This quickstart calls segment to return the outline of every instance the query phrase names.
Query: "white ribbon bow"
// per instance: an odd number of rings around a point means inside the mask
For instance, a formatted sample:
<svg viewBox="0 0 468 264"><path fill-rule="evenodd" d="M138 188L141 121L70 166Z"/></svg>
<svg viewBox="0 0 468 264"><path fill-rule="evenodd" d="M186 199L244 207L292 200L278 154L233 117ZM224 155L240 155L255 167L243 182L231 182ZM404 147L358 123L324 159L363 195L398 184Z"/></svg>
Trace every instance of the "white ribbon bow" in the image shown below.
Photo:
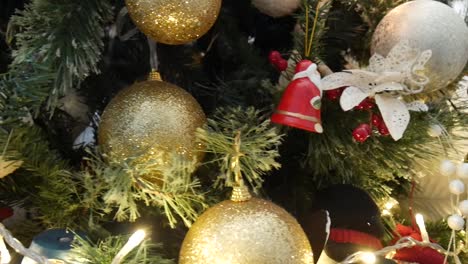
<svg viewBox="0 0 468 264"><path fill-rule="evenodd" d="M409 110L416 111L427 111L428 107L422 102L416 101L406 104L402 99L402 95L407 94L414 94L422 92L429 80L422 72L425 64L430 58L432 54L431 50L426 50L422 52L415 48L411 47L407 41L403 41L398 44L391 50L386 58L378 54L374 54L371 58L367 70L352 70L340 72L329 75L322 79L322 86L323 90L331 90L343 87L347 87L341 96L340 100L340 104L343 110L347 111L352 109L368 97L374 98L390 134L394 140L399 140L403 135L410 121L410 117Z"/></svg>

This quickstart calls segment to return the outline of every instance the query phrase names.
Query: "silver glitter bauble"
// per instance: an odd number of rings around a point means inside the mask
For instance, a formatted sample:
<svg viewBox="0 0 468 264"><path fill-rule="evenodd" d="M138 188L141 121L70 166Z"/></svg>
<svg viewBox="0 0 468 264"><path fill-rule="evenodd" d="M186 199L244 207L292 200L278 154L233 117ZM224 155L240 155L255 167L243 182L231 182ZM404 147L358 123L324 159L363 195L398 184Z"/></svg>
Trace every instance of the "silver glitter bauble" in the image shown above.
<svg viewBox="0 0 468 264"><path fill-rule="evenodd" d="M282 208L266 200L252 198L248 201L238 202L229 200L220 203L209 209L199 217L186 236L183 243L180 254L179 264L203 264L212 263L235 264L313 264L313 255L309 242L303 230L294 218Z"/></svg>
<svg viewBox="0 0 468 264"><path fill-rule="evenodd" d="M403 40L409 40L411 44L422 50L432 49L432 57L426 65L427 68L425 73L430 79L430 83L425 87L425 92L435 91L444 88L450 83L455 80L464 68L468 60L468 27L460 16L450 7L442 3L430 0L417 0L402 4L389 12L380 22L377 27L372 38L371 49L372 54L377 53L384 56L398 43Z"/></svg>

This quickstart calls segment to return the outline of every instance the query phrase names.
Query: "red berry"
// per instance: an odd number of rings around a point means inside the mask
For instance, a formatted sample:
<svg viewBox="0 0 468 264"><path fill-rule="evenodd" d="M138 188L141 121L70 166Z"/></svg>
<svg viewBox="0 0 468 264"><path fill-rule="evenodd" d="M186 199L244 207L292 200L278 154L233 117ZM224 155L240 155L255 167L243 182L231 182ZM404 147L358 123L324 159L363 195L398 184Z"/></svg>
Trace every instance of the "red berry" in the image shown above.
<svg viewBox="0 0 468 264"><path fill-rule="evenodd" d="M4 207L0 208L0 221L2 221L12 216L14 213L13 209L8 207Z"/></svg>
<svg viewBox="0 0 468 264"><path fill-rule="evenodd" d="M379 128L380 126L383 122L383 121L382 117L378 114L372 114L372 118L371 116L372 123L374 127Z"/></svg>
<svg viewBox="0 0 468 264"><path fill-rule="evenodd" d="M367 98L360 103L360 104L355 107L355 109L360 110L368 110L372 109L375 105L375 104L372 99L368 98Z"/></svg>
<svg viewBox="0 0 468 264"><path fill-rule="evenodd" d="M353 132L353 136L356 141L362 143L366 141L371 135L371 128L369 124L360 124Z"/></svg>
<svg viewBox="0 0 468 264"><path fill-rule="evenodd" d="M280 60L282 59L282 58L281 54L277 51L271 51L269 54L268 58L270 63L274 65Z"/></svg>
<svg viewBox="0 0 468 264"><path fill-rule="evenodd" d="M390 134L388 129L385 123L383 121L378 127L378 129L379 133L383 136L388 136Z"/></svg>
<svg viewBox="0 0 468 264"><path fill-rule="evenodd" d="M325 92L326 97L330 100L332 101L336 101L336 100L340 99L342 92L343 94L344 88L339 88L337 89L329 90Z"/></svg>
<svg viewBox="0 0 468 264"><path fill-rule="evenodd" d="M277 69L281 72L286 70L288 66L288 61L284 59L281 58L278 62L274 64Z"/></svg>

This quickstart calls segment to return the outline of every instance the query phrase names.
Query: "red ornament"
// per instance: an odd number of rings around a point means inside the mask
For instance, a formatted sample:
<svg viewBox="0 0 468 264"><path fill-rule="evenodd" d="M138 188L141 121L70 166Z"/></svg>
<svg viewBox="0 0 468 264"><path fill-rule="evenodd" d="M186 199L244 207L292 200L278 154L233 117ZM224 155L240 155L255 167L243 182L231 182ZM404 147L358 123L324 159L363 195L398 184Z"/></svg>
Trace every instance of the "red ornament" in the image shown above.
<svg viewBox="0 0 468 264"><path fill-rule="evenodd" d="M372 99L368 98L366 98L358 105L353 109L360 110L368 110L372 109L375 105L375 104Z"/></svg>
<svg viewBox="0 0 468 264"><path fill-rule="evenodd" d="M282 96L280 103L271 118L271 122L319 133L323 133L323 128L321 124L321 114L320 110L321 106L321 101L322 91L314 84L320 81L320 75L317 70L317 65L308 60L302 60L297 64L293 80L288 86Z"/></svg>
<svg viewBox="0 0 468 264"><path fill-rule="evenodd" d="M378 128L383 122L383 121L382 117L378 114L372 114L371 118L372 124L373 126Z"/></svg>
<svg viewBox="0 0 468 264"><path fill-rule="evenodd" d="M371 128L369 124L360 124L353 132L353 136L356 141L362 143L366 141L370 136L372 132Z"/></svg>
<svg viewBox="0 0 468 264"><path fill-rule="evenodd" d="M417 246L409 248L398 249L393 258L395 260L414 263L435 264L444 264L444 256L432 248ZM395 237L392 243L396 243L401 237L409 236L418 241L422 241L421 234L417 230L410 227L399 224L397 224Z"/></svg>
<svg viewBox="0 0 468 264"><path fill-rule="evenodd" d="M344 90L344 88L339 88L337 89L329 90L325 92L326 97L330 100L332 101L336 101L336 100L340 99L341 96Z"/></svg>
<svg viewBox="0 0 468 264"><path fill-rule="evenodd" d="M379 133L383 136L388 136L390 134L388 129L385 123L383 121L378 127L378 129Z"/></svg>
<svg viewBox="0 0 468 264"><path fill-rule="evenodd" d="M280 59L275 65L275 66L280 72L285 71L288 67L288 61L284 59Z"/></svg>
<svg viewBox="0 0 468 264"><path fill-rule="evenodd" d="M270 63L274 65L281 59L283 59L280 53L281 52L275 51L271 51L269 54L268 58Z"/></svg>
<svg viewBox="0 0 468 264"><path fill-rule="evenodd" d="M9 207L1 207L0 210L0 221L2 221L12 216L14 213L13 209Z"/></svg>

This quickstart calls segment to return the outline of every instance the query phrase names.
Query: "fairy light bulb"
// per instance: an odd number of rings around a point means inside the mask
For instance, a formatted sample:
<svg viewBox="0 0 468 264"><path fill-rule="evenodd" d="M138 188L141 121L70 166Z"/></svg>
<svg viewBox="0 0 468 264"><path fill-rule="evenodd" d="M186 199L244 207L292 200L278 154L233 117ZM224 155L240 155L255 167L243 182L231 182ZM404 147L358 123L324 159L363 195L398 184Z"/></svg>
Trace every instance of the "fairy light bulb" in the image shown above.
<svg viewBox="0 0 468 264"><path fill-rule="evenodd" d="M427 231L426 228L423 216L424 215L418 214L415 215L416 222L421 232L421 237L422 235L423 242L428 243L429 243L429 236Z"/></svg>
<svg viewBox="0 0 468 264"><path fill-rule="evenodd" d="M118 253L115 257L111 263L112 264L117 264L121 263L125 256L142 242L146 235L146 234L143 230L139 230L132 234L132 235L127 242Z"/></svg>
<svg viewBox="0 0 468 264"><path fill-rule="evenodd" d="M9 264L11 260L11 256L7 248L3 239L4 238L0 236L0 264Z"/></svg>
<svg viewBox="0 0 468 264"><path fill-rule="evenodd" d="M363 263L368 264L375 264L377 259L376 258L375 254L374 254L370 252L365 252L361 254L360 259Z"/></svg>

